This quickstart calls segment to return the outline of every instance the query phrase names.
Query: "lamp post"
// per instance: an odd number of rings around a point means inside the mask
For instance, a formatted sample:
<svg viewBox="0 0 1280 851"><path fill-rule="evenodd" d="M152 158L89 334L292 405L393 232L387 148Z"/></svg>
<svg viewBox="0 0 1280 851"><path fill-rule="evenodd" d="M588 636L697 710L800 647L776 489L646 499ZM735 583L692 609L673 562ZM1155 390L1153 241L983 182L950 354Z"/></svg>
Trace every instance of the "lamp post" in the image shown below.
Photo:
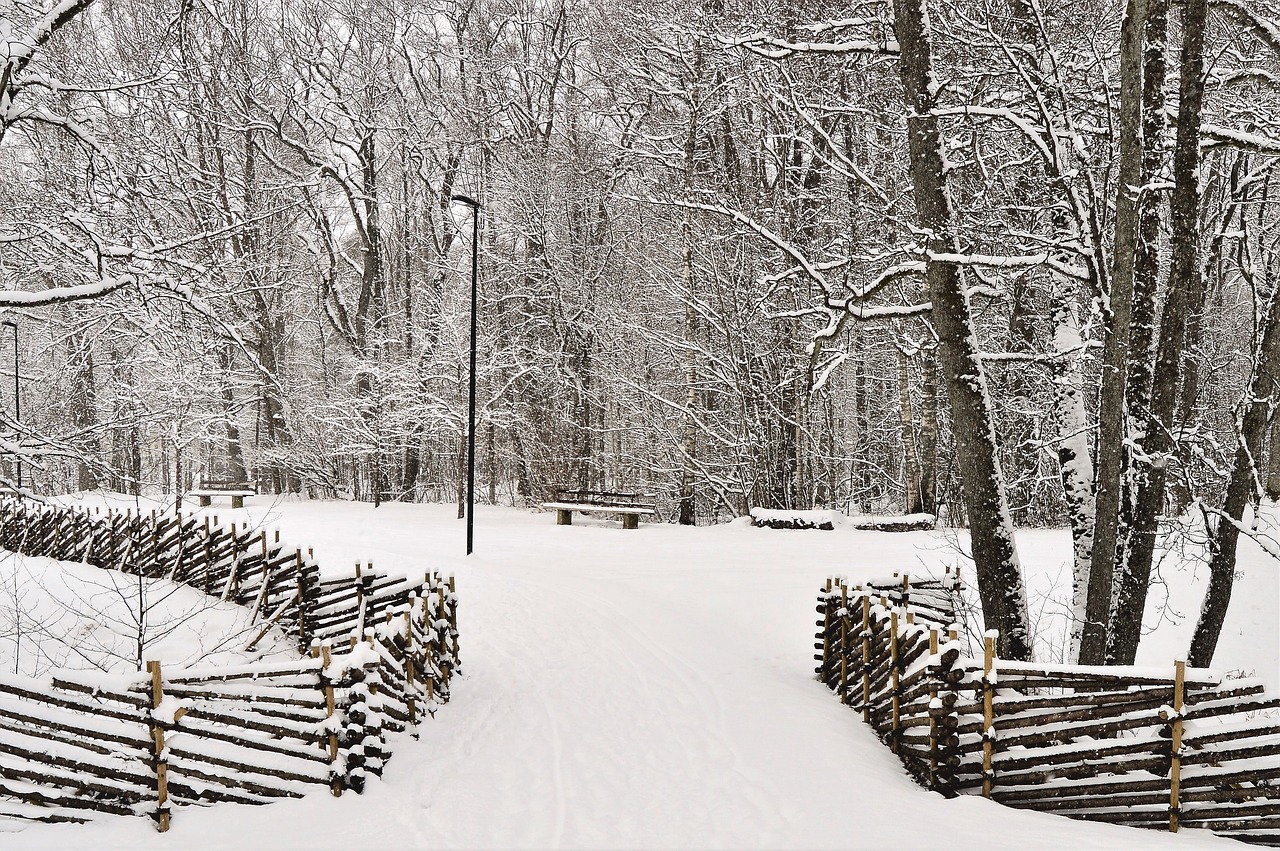
<svg viewBox="0 0 1280 851"><path fill-rule="evenodd" d="M468 424L467 448L466 527L466 554L470 555L473 551L474 525L475 444L477 364L477 292L478 270L478 223L480 203L467 195L453 194L450 200L470 207L472 215L470 331Z"/></svg>
<svg viewBox="0 0 1280 851"><path fill-rule="evenodd" d="M19 353L18 349L19 337L18 324L13 320L4 320L2 324L13 329L13 349L15 428L15 445L20 441L20 434L17 424L21 418L20 408ZM18 492L22 491L22 464L21 455L15 453L16 463L16 481Z"/></svg>

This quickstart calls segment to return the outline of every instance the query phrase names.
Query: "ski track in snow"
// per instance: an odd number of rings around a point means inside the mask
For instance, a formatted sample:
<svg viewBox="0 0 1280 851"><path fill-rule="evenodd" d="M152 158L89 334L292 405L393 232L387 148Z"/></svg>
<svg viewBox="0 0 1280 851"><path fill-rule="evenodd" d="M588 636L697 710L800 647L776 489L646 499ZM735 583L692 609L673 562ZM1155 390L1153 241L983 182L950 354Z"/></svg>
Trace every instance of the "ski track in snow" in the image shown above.
<svg viewBox="0 0 1280 851"><path fill-rule="evenodd" d="M1227 846L1196 831L1174 836L1007 809L976 798L946 801L915 786L860 719L811 676L816 592L829 572L865 577L941 569L958 558L941 535L759 530L737 524L705 530L650 525L631 532L597 520L557 528L551 515L483 508L478 515L476 556L462 558L462 527L444 506L295 503L249 512L281 526L287 539L314 546L321 565L345 566L371 557L379 569L416 575L428 567L457 572L463 675L452 682L453 700L420 726L421 739L397 738L383 781L336 800L322 792L264 807L179 808L169 835L156 835L144 819L119 819L88 826L39 826L0 835L0 848L773 848L1127 848Z"/></svg>

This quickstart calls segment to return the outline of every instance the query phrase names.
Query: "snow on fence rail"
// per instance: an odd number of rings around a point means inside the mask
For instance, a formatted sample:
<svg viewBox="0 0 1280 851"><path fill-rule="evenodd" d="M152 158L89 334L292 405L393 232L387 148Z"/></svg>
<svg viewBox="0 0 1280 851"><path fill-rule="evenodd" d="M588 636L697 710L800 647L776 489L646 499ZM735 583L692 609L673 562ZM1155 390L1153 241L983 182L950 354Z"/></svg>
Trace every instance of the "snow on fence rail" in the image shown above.
<svg viewBox="0 0 1280 851"><path fill-rule="evenodd" d="M1260 680L1226 678L1218 672L1175 664L1168 669L1030 664L1000 660L995 656L995 633L986 635L983 659L968 657L944 608L919 606L915 598L925 593L936 599L937 589L904 578L891 595L882 587L849 586L839 579L829 580L819 596L817 674L846 704L858 709L918 782L945 795L980 794L1004 804L1085 819L1161 829L1202 828L1254 844L1280 845L1280 699L1264 697Z"/></svg>
<svg viewBox="0 0 1280 851"><path fill-rule="evenodd" d="M274 627L296 638L303 659L163 670L157 661L133 674L59 671L40 679L0 675L0 817L49 821L86 821L99 815L150 814L167 830L171 804L264 803L321 788L362 790L368 775L379 775L388 753L384 733L408 730L448 699L450 679L458 669L457 601L452 580L431 572L421 583L356 568L353 576L321 580L315 561L262 532L178 515L93 514L68 508L7 500L0 502L0 548L178 581L249 608L260 627L250 647Z"/></svg>

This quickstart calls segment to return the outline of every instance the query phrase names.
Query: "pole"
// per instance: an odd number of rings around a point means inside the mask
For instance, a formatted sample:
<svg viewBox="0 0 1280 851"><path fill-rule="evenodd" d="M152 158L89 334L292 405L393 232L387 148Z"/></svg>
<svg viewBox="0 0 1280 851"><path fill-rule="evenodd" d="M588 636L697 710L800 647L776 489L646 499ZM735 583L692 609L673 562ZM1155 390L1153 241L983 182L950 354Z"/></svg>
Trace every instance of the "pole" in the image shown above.
<svg viewBox="0 0 1280 851"><path fill-rule="evenodd" d="M15 444L20 443L20 431L17 425L21 418L20 401L19 356L18 344L19 340L18 323L13 320L5 320L3 324L12 328L13 332L14 405L15 409ZM17 489L20 493L22 489L22 460L20 454L16 454L16 481Z"/></svg>
<svg viewBox="0 0 1280 851"><path fill-rule="evenodd" d="M478 220L480 208L479 202L465 195L453 195L451 200L461 203L471 208L472 218L470 332L469 391L468 414L466 512L466 554L470 555L473 551L474 529L475 442L477 363L477 314L478 250Z"/></svg>

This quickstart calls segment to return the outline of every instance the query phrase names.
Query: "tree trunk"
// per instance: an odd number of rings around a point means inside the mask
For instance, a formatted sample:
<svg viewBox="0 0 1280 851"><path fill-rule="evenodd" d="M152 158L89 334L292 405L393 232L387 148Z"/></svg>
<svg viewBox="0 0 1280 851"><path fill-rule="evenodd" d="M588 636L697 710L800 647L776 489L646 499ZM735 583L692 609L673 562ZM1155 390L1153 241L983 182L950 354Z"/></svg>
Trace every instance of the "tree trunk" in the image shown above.
<svg viewBox="0 0 1280 851"><path fill-rule="evenodd" d="M1272 421L1270 431L1270 443L1268 459L1268 469L1265 488L1266 497L1271 500L1280 500L1280 416L1275 416Z"/></svg>
<svg viewBox="0 0 1280 851"><path fill-rule="evenodd" d="M686 209L683 230L682 258L686 309L684 334L686 343L685 362L685 402L686 408L682 446L682 466L678 500L678 524L683 525L696 525L694 485L694 469L697 446L697 435L694 411L698 400L697 385L697 359L694 346L698 330L697 313L693 303L692 213Z"/></svg>
<svg viewBox="0 0 1280 851"><path fill-rule="evenodd" d="M915 514L923 511L920 484L921 477L915 435L915 430L910 393L909 373L909 358L903 344L896 346L898 367L897 371L901 435L903 455L904 514Z"/></svg>
<svg viewBox="0 0 1280 851"><path fill-rule="evenodd" d="M920 482L921 512L937 515L937 444L938 438L937 373L936 354L934 348L922 349L922 380L923 398L919 441L920 463Z"/></svg>
<svg viewBox="0 0 1280 851"><path fill-rule="evenodd" d="M224 460L225 466L222 474L227 480L239 482L247 480L248 476L243 457L240 431L236 418L234 393L231 381L232 353L228 346L222 346L219 351L219 366L223 379L221 392L223 407L224 436Z"/></svg>
<svg viewBox="0 0 1280 851"><path fill-rule="evenodd" d="M1134 267L1137 237L1137 199L1134 191L1141 178L1142 36L1146 5L1145 0L1128 0L1121 30L1120 91L1118 126L1120 157L1117 181L1113 267L1102 360L1096 468L1096 519L1084 626L1081 638L1079 660L1082 664L1099 664L1104 661L1118 541L1122 482L1124 471L1124 441L1128 432L1125 406L1127 365L1134 296Z"/></svg>
<svg viewBox="0 0 1280 851"><path fill-rule="evenodd" d="M1235 571L1239 531L1236 524L1243 519L1245 506L1254 495L1254 483L1269 409L1274 402L1280 377L1280 291L1273 291L1265 322L1259 354L1240 426L1239 441L1230 480L1211 549L1210 579L1188 655L1189 665L1205 667L1211 665L1231 595ZM1182 70L1179 140L1184 122L1191 125L1189 142L1194 141L1199 130L1203 83L1204 45L1208 8L1208 0L1186 0L1182 13L1183 25ZM1187 168L1192 179L1197 175L1199 147L1189 143Z"/></svg>
<svg viewBox="0 0 1280 851"><path fill-rule="evenodd" d="M76 486L79 491L96 490L99 485L95 465L100 461L99 454L101 450L98 430L97 395L93 353L89 340L82 334L73 334L69 341L68 367L71 372L71 391L69 401L69 420L76 433L81 434L80 447L84 457L76 460Z"/></svg>
<svg viewBox="0 0 1280 851"><path fill-rule="evenodd" d="M926 278L939 345L939 362L947 384L956 448L971 531L971 543L986 626L1000 630L999 646L1002 659L1023 660L1031 658L1031 641L1025 591L998 456L986 382L976 344L968 297L959 265L931 260L927 263ZM923 0L894 0L895 31L900 47L899 69L906 101L910 170L919 226L927 235L926 248L930 254L957 251L938 121L933 113L937 88L933 81L930 40Z"/></svg>
<svg viewBox="0 0 1280 851"><path fill-rule="evenodd" d="M1085 619L1094 531L1094 506L1093 467L1090 456L1088 425L1081 370L1082 340L1074 310L1067 296L1059 294L1053 305L1054 348L1058 356L1052 367L1053 395L1051 414L1053 433L1058 443L1057 456L1073 541L1072 603L1068 661L1075 661L1078 657Z"/></svg>
<svg viewBox="0 0 1280 851"><path fill-rule="evenodd" d="M1198 289L1200 232L1199 209L1200 130L1203 95L1203 19L1197 29L1184 32L1174 166L1174 188L1170 206L1172 254L1168 292L1162 315L1152 387L1150 412L1141 446L1142 453L1128 557L1117 582L1106 654L1108 663L1132 665L1139 644L1161 507L1164 503L1166 471L1174 451L1174 415L1176 410L1190 296Z"/></svg>
<svg viewBox="0 0 1280 851"><path fill-rule="evenodd" d="M1280 383L1280 289L1272 294L1249 392L1242 403L1243 415L1238 421L1238 442L1231 475L1210 548L1210 578L1189 652L1188 663L1197 667L1207 667L1211 665L1231 595L1237 559L1239 525L1243 521L1245 509L1254 498L1261 451L1267 427L1268 408L1275 403Z"/></svg>

